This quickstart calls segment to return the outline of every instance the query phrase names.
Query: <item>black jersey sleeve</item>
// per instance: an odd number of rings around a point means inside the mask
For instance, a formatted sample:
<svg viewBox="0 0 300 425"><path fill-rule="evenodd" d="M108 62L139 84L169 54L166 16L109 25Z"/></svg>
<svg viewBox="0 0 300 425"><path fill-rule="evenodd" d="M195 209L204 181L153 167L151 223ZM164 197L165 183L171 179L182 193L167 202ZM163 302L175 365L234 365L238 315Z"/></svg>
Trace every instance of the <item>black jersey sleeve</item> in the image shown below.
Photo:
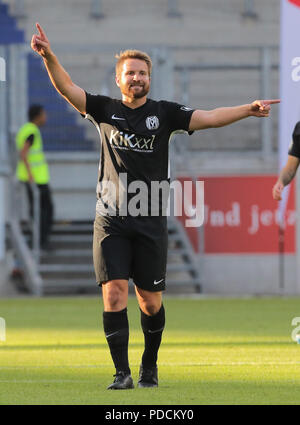
<svg viewBox="0 0 300 425"><path fill-rule="evenodd" d="M298 158L300 158L300 120L296 125L293 132L292 138L292 142L288 152L288 154L294 156Z"/></svg>
<svg viewBox="0 0 300 425"><path fill-rule="evenodd" d="M164 105L167 115L171 131L189 131L189 126L190 122L194 109L185 106L174 102L170 102L164 101ZM189 134L193 134L190 131Z"/></svg>
<svg viewBox="0 0 300 425"><path fill-rule="evenodd" d="M98 95L93 95L87 92L86 93L86 113L85 117L83 114L83 117L87 118L92 117L95 122L100 123L106 120L107 114L107 109L112 99L106 96Z"/></svg>
<svg viewBox="0 0 300 425"><path fill-rule="evenodd" d="M27 143L31 145L29 146L32 146L34 141L34 134L31 134L27 137L26 142Z"/></svg>

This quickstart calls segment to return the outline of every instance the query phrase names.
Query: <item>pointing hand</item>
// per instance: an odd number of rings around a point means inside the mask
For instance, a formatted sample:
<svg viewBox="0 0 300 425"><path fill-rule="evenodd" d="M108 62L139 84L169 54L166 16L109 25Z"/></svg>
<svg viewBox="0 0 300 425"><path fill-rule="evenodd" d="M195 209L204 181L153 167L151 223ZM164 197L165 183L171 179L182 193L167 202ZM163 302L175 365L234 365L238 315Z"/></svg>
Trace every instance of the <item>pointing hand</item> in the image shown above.
<svg viewBox="0 0 300 425"><path fill-rule="evenodd" d="M274 100L257 100L253 102L250 106L251 114L252 116L261 117L268 117L271 108L270 104L276 104L280 103L280 99L276 99Z"/></svg>
<svg viewBox="0 0 300 425"><path fill-rule="evenodd" d="M31 44L31 48L36 52L43 57L45 57L50 53L51 53L50 43L44 31L41 26L37 23L36 22L37 31L38 29L38 34L34 34L32 37Z"/></svg>

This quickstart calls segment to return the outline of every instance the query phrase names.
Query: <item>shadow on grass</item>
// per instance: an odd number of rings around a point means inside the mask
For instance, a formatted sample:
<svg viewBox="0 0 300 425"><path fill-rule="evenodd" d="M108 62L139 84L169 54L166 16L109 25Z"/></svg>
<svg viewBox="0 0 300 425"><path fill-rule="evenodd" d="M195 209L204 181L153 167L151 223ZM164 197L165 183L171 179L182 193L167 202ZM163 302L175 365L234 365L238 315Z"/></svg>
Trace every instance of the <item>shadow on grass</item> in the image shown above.
<svg viewBox="0 0 300 425"><path fill-rule="evenodd" d="M281 379L265 380L259 379L255 382L242 378L236 379L224 378L223 374L216 373L214 378L204 372L197 377L194 373L192 382L189 375L182 376L176 373L172 376L166 372L161 374L159 387L154 389L146 389L136 388L129 391L116 392L106 391L106 386L111 383L110 367L105 370L100 370L92 375L83 372L76 376L62 372L53 379L53 375L45 371L40 371L32 376L29 381L23 380L16 380L12 382L0 382L4 389L1 403L6 404L70 404L74 405L85 404L112 405L110 406L125 405L182 405L232 404L236 405L247 404L251 405L258 404L266 405L271 404L300 404L298 395L300 391L299 382L285 382ZM136 383L136 375L133 379Z"/></svg>
<svg viewBox="0 0 300 425"><path fill-rule="evenodd" d="M163 348L172 347L218 347L222 348L226 347L249 346L288 346L295 345L295 343L291 341L243 341L227 342L222 341L218 342L163 342ZM100 349L107 348L107 342L92 344L58 344L36 345L6 345L0 346L0 351L11 350L45 350L54 349L58 350L81 349ZM128 347L143 347L145 343L141 342L139 343L130 343Z"/></svg>

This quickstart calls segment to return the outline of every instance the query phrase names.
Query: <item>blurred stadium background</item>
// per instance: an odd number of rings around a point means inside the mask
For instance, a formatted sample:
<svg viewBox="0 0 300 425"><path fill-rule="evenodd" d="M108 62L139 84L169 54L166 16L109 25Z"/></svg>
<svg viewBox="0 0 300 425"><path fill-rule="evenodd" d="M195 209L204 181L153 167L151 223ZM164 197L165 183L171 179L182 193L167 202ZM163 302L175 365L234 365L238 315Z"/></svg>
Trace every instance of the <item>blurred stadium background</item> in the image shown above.
<svg viewBox="0 0 300 425"><path fill-rule="evenodd" d="M50 83L40 58L31 52L30 41L37 21L44 27L55 53L74 81L87 91L118 97L120 93L114 83L114 55L125 48L141 48L153 57L154 67L151 96L156 99L169 99L202 109L243 104L257 99L279 98L279 58L280 0L151 0L66 0L62 2L55 0L0 0L0 57L5 60L6 81L0 81L0 292L3 296L17 294L18 290L10 278L14 255L23 266L25 288L33 294L96 292L92 263L91 245L99 146L97 132L61 99ZM298 260L294 187L287 207L288 217L284 245L278 242L277 205L271 198L271 192L278 170L278 108L274 107L268 120L247 119L228 127L198 132L191 137L177 136L171 148L173 178L184 180L205 180L205 226L185 229L181 220L169 219L170 246L168 268L168 293L239 294L299 294L300 286L297 271ZM43 103L50 119L42 131L50 171L55 207L55 226L51 241L53 250L46 254L30 250L27 243L29 223L25 196L14 179L15 156L14 141L17 130L26 121L27 107L33 103Z"/></svg>

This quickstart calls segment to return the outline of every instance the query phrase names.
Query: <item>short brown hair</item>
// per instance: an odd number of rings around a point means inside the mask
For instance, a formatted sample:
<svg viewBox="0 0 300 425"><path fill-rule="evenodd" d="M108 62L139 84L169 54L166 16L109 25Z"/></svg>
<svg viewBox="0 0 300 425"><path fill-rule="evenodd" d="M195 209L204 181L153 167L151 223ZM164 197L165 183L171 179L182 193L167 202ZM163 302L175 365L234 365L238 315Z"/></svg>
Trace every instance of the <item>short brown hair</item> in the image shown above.
<svg viewBox="0 0 300 425"><path fill-rule="evenodd" d="M152 62L150 57L147 53L137 50L126 50L121 52L115 56L118 59L116 65L116 72L117 76L120 72L120 69L126 59L138 59L146 62L146 63L148 67L149 75L151 75L152 67Z"/></svg>

